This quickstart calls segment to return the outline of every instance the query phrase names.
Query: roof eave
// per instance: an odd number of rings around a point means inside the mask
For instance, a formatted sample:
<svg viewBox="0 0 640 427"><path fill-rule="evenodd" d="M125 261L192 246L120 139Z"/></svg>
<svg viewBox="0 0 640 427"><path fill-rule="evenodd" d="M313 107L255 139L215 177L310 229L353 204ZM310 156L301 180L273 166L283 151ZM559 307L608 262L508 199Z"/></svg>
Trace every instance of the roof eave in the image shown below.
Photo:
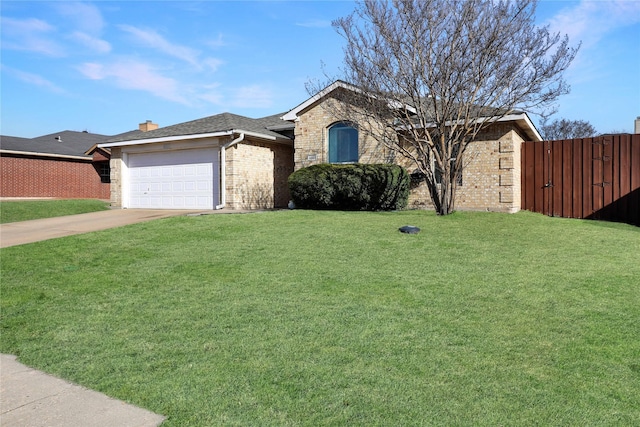
<svg viewBox="0 0 640 427"><path fill-rule="evenodd" d="M0 149L0 154L10 154L28 156L32 156L52 158L71 159L76 160L91 161L92 159L91 157L83 156L66 155L50 153L34 152L11 150Z"/></svg>
<svg viewBox="0 0 640 427"><path fill-rule="evenodd" d="M267 127L268 130L277 132L278 131L292 130L296 128L294 123L288 123L286 124L270 126Z"/></svg>
<svg viewBox="0 0 640 427"><path fill-rule="evenodd" d="M337 80L328 86L294 108L281 117L282 120L289 121L294 121L298 119L298 113L304 110L330 93L334 90L340 87L358 92L361 92L361 90L347 83L340 80Z"/></svg>
<svg viewBox="0 0 640 427"><path fill-rule="evenodd" d="M476 123L482 123L487 122L491 124L499 122L504 122L513 121L520 127L530 141L542 141L542 138L526 113L517 113L515 114L511 114L500 117L492 116L494 117L478 117L472 120ZM463 123L463 120L445 122L445 126L450 126L456 123ZM428 127L432 127L436 124L431 123L426 126ZM406 129L406 127L397 127L398 130Z"/></svg>
<svg viewBox="0 0 640 427"><path fill-rule="evenodd" d="M106 148L139 145L168 142L183 141L198 139L223 137L237 134L244 134L248 136L265 140L279 142L290 142L291 140L285 137L279 138L275 136L262 134L257 132L247 131L240 129L234 129L226 131L219 131L210 133L187 135L181 135L142 139L135 140L121 141L109 143L98 144L98 148Z"/></svg>
<svg viewBox="0 0 640 427"><path fill-rule="evenodd" d="M110 154L110 149L106 148L102 148L97 145L99 144L94 144L93 146L86 151L85 152L86 155L93 155L94 152L99 149L103 151L108 154Z"/></svg>
<svg viewBox="0 0 640 427"><path fill-rule="evenodd" d="M131 140L104 143L98 144L98 148L107 148L128 146L149 144L166 142L198 139L220 137L232 135L233 131L221 131L209 133L188 135L179 135L162 137Z"/></svg>
<svg viewBox="0 0 640 427"><path fill-rule="evenodd" d="M239 129L235 129L231 131L234 134L239 134L243 133L247 136L251 136L251 137L263 139L271 141L275 141L284 142L291 141L291 139L283 136L279 137L271 135L267 135L256 132L251 131L247 131Z"/></svg>
<svg viewBox="0 0 640 427"><path fill-rule="evenodd" d="M542 141L543 139L530 119L527 114L523 112L524 113L506 115L497 121L515 121L517 125L521 128L529 140L534 141Z"/></svg>

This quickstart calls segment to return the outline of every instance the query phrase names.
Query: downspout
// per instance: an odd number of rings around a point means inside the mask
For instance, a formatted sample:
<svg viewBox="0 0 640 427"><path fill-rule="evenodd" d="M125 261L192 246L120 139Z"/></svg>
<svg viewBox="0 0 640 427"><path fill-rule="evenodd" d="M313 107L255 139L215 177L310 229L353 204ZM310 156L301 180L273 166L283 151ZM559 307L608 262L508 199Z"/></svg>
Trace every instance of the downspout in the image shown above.
<svg viewBox="0 0 640 427"><path fill-rule="evenodd" d="M226 203L226 149L244 140L245 134L241 133L239 137L223 145L220 150L220 204L214 207L216 210L223 209Z"/></svg>

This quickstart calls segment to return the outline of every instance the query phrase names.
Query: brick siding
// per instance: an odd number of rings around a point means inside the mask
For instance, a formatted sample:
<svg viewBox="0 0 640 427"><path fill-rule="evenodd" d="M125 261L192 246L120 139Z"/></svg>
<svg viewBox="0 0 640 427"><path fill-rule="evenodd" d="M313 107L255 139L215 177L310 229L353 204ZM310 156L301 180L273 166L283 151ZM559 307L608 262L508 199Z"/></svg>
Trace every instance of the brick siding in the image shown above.
<svg viewBox="0 0 640 427"><path fill-rule="evenodd" d="M294 161L296 170L316 164L328 163L328 129L339 120L332 114L333 108L330 104L337 101L330 97L322 103L317 104L299 115L299 119L295 125L295 146ZM367 136L365 132L358 132L358 139L359 161L363 163L386 163L389 154L388 150L372 138ZM324 103L329 104L328 108L324 108Z"/></svg>
<svg viewBox="0 0 640 427"><path fill-rule="evenodd" d="M122 171L123 167L122 162L122 149L118 147L111 148L110 171L111 182L110 201L111 206L120 208L123 206L122 193Z"/></svg>
<svg viewBox="0 0 640 427"><path fill-rule="evenodd" d="M289 198L287 178L293 171L293 151L292 147L280 144L265 144L248 140L226 149L226 207L230 209L261 209L287 206Z"/></svg>
<svg viewBox="0 0 640 427"><path fill-rule="evenodd" d="M458 187L456 197L456 209L497 211L506 212L517 212L520 208L520 181L521 169L520 164L521 146L523 139L515 125L511 123L499 123L493 125L479 135L477 140L468 147L465 156L467 164L463 171L463 185Z"/></svg>
<svg viewBox="0 0 640 427"><path fill-rule="evenodd" d="M463 210L483 210L509 212L517 212L520 208L520 155L521 145L524 140L515 124L507 122L495 124L483 131L465 152L466 165L463 171L462 186L457 187L455 208ZM300 114L295 129L295 169L328 162L328 129L336 120L331 111L336 109L325 108L326 103L337 102L330 97L315 104ZM367 139L361 131L359 138L360 163L384 163L393 158L392 153L371 138ZM432 205L426 183L413 183L409 199L409 208L431 209ZM415 168L403 157L396 156L395 162L405 167L410 174Z"/></svg>
<svg viewBox="0 0 640 427"><path fill-rule="evenodd" d="M293 169L293 148L283 144L254 142L247 138L247 140L228 148L226 152L225 178L226 186L226 199L225 208L230 209L260 209L278 207L286 207L289 200L289 194L287 180ZM123 166L122 149L114 146L111 151L111 206L116 207L122 207L122 170ZM217 150L217 146L210 148ZM218 203L217 199L214 204Z"/></svg>
<svg viewBox="0 0 640 427"><path fill-rule="evenodd" d="M41 197L110 199L110 183L102 183L99 172L90 161L63 159L46 159L27 156L17 157L2 155L0 159L0 197Z"/></svg>

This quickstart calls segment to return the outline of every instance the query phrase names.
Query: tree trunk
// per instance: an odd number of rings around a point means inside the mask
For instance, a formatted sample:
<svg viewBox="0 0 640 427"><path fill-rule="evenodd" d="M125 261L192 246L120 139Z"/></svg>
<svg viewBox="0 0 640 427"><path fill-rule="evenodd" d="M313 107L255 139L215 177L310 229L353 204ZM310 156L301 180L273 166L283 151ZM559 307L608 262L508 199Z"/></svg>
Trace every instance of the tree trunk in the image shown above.
<svg viewBox="0 0 640 427"><path fill-rule="evenodd" d="M454 210L455 203L454 184L449 182L435 183L435 180L430 182L428 179L425 179L435 211L437 215L446 215L451 214Z"/></svg>

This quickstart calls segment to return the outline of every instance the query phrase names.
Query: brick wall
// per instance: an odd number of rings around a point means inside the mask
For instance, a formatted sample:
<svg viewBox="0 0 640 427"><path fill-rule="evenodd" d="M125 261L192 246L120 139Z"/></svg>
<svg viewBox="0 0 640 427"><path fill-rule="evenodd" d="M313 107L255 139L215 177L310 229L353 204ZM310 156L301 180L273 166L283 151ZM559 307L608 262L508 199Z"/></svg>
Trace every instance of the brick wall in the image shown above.
<svg viewBox="0 0 640 427"><path fill-rule="evenodd" d="M99 172L90 161L47 158L39 158L27 156L21 157L14 157L0 156L0 197L40 197L109 199L110 193L110 184L101 182Z"/></svg>
<svg viewBox="0 0 640 427"><path fill-rule="evenodd" d="M506 123L500 123L491 126L479 135L476 141L468 147L465 156L467 163L463 171L463 185L457 188L456 209L500 211L505 212L517 212L520 208L520 152L523 139L518 132L514 124Z"/></svg>
<svg viewBox="0 0 640 427"><path fill-rule="evenodd" d="M226 150L225 180L226 184L226 209L251 209L281 207L286 207L289 200L287 180L293 169L293 147L282 144L259 143L248 139ZM114 146L111 151L111 207L122 207L122 181L123 159L122 149ZM218 203L217 199L214 204Z"/></svg>
<svg viewBox="0 0 640 427"><path fill-rule="evenodd" d="M469 146L465 154L466 165L463 171L462 185L457 190L455 208L463 210L484 210L510 212L517 212L520 208L520 154L521 144L524 140L514 123L499 123L493 125L479 135L476 141ZM295 129L295 153L294 158L296 170L310 165L328 162L328 128L337 121L330 111L336 111L331 105L335 100L329 98L315 104L300 114ZM361 132L359 136L360 163L383 163L392 158L392 154L384 147ZM412 185L409 201L409 208L431 209L432 205L426 183L416 183ZM409 173L416 169L407 159L398 155L395 161L405 167Z"/></svg>
<svg viewBox="0 0 640 427"><path fill-rule="evenodd" d="M277 207L287 207L289 196L287 181L288 177L293 170L293 148L282 144L269 144L247 141L228 148L226 154L226 204L228 209L261 209Z"/></svg>
<svg viewBox="0 0 640 427"><path fill-rule="evenodd" d="M335 109L332 104L339 101L329 98L319 103L314 105L299 115L299 119L295 125L295 146L294 161L296 170L316 164L328 163L328 128L338 122L332 111L339 111L339 107ZM389 151L383 146L364 132L360 131L358 137L359 163L386 163Z"/></svg>
<svg viewBox="0 0 640 427"><path fill-rule="evenodd" d="M123 167L122 162L122 149L118 147L111 148L110 171L111 182L110 203L112 207L122 207L122 171Z"/></svg>

